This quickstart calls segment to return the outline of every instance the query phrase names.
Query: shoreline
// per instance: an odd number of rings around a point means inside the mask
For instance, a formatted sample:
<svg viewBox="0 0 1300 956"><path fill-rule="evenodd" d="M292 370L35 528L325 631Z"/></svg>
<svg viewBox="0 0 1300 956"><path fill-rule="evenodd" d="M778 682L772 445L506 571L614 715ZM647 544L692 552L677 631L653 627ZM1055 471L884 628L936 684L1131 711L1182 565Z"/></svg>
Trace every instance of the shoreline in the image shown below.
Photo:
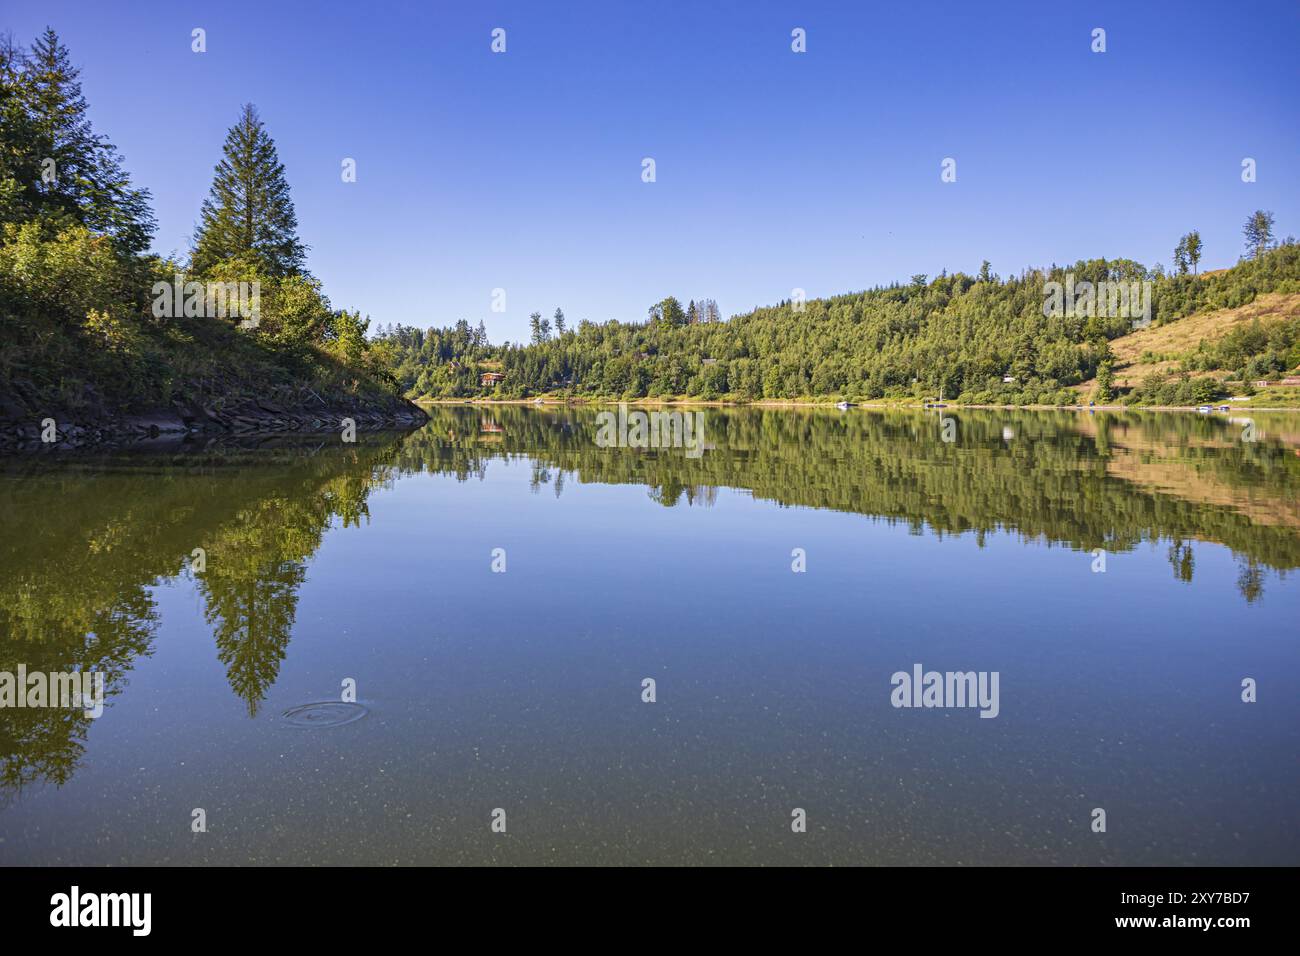
<svg viewBox="0 0 1300 956"><path fill-rule="evenodd" d="M86 448L158 441L181 443L192 438L329 435L339 432L343 418L353 419L357 433L417 429L430 418L422 407L460 406L607 407L621 405L637 407L800 409L836 409L838 403L830 401L766 400L751 402L681 399L474 399L397 399L382 405L370 402L324 404L320 407L283 408L256 401L227 409L197 406L164 408L118 416L85 418L73 413L56 412L41 418L0 419L0 449L7 452L49 448ZM850 407L877 410L981 410L1014 411L1198 413L1198 406L1050 405L1002 405L945 403L942 409L915 402L862 402ZM1300 406L1232 406L1224 413L1214 404L1211 413L1224 414L1255 412L1300 413ZM54 419L57 438L51 442L42 441L43 421Z"/></svg>
<svg viewBox="0 0 1300 956"><path fill-rule="evenodd" d="M772 400L736 401L684 399L611 399L585 397L564 399L549 398L505 399L463 398L409 399L416 406L502 405L553 406L612 406L622 404L630 406L678 406L691 407L792 409L797 408L837 408L837 401ZM949 402L941 407L949 409L1140 412L1147 411L1198 413L1198 406L1054 405L961 404ZM851 408L937 410L936 406L918 402L853 402ZM1300 406L1262 406L1229 404L1229 411L1284 412L1300 412ZM1220 403L1210 403L1210 408L1217 413Z"/></svg>
<svg viewBox="0 0 1300 956"><path fill-rule="evenodd" d="M415 429L428 421L428 415L413 402L395 398L391 403L359 402L351 404L321 402L322 407L285 408L259 401L244 403L228 409L199 405L170 407L115 416L85 418L73 413L57 412L37 418L0 420L0 450L23 451L46 449L73 449L132 444L158 440L180 443L189 439L294 435L326 435L340 433L342 419L352 419L357 433ZM43 441L44 422L53 419L56 437L54 441Z"/></svg>

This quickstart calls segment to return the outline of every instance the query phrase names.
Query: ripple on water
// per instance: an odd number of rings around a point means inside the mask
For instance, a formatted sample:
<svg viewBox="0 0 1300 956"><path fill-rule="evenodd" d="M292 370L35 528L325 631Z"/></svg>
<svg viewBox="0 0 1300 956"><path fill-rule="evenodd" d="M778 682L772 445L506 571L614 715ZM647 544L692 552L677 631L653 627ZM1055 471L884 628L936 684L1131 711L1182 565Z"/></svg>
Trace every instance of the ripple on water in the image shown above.
<svg viewBox="0 0 1300 956"><path fill-rule="evenodd" d="M335 727L354 722L366 716L369 712L368 708L360 704L337 701L321 701L299 705L285 711L283 717L290 724L298 727L321 728Z"/></svg>

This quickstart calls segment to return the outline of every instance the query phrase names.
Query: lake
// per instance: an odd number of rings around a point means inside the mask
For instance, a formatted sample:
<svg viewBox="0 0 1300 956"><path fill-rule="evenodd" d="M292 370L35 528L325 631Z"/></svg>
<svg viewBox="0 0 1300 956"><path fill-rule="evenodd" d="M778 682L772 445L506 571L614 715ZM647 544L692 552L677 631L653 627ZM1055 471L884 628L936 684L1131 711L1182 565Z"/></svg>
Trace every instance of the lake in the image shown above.
<svg viewBox="0 0 1300 956"><path fill-rule="evenodd" d="M103 673L107 697L100 717L69 707L0 708L0 864L1300 864L1300 577L1300 414L970 410L696 409L647 435L630 409L617 421L593 407L433 406L428 426L409 434L291 437L12 457L0 462L0 672Z"/></svg>

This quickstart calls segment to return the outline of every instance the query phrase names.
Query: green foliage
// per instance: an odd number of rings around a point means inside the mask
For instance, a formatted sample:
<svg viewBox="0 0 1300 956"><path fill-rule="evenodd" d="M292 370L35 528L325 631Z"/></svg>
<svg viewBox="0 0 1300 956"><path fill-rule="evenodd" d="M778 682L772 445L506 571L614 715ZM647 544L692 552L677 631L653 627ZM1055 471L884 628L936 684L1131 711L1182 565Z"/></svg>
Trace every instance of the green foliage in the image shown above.
<svg viewBox="0 0 1300 956"><path fill-rule="evenodd" d="M229 130L208 197L203 202L192 255L191 270L201 277L222 260L241 259L254 263L259 272L276 278L300 273L304 270L305 248L298 239L296 215L277 150L252 104L246 104L237 123Z"/></svg>
<svg viewBox="0 0 1300 956"><path fill-rule="evenodd" d="M76 223L110 239L120 254L136 254L147 248L155 227L147 191L132 187L116 148L92 129L78 75L55 31L47 30L27 52L6 41L0 44L0 222L52 221L60 226Z"/></svg>
<svg viewBox="0 0 1300 956"><path fill-rule="evenodd" d="M361 365L364 359L367 346L365 335L369 325L369 319L363 320L359 311L338 310L331 317L329 344L333 352L348 365Z"/></svg>
<svg viewBox="0 0 1300 956"><path fill-rule="evenodd" d="M1184 247L1188 260L1192 267L1194 275L1197 273L1203 250L1201 238L1198 231L1192 231L1184 237Z"/></svg>
<svg viewBox="0 0 1300 956"><path fill-rule="evenodd" d="M320 281L303 275L291 275L280 278L268 277L263 286L262 323L257 332L270 336L279 343L294 346L313 344L325 340L330 329L333 314L328 300L323 294Z"/></svg>
<svg viewBox="0 0 1300 956"><path fill-rule="evenodd" d="M1192 402L1199 405L1212 403L1225 394L1220 384L1216 379L1209 377L1201 377L1192 381Z"/></svg>
<svg viewBox="0 0 1300 956"><path fill-rule="evenodd" d="M1114 385L1113 368L1113 362L1108 359L1100 364L1096 378L1096 388L1094 399L1100 404L1109 404L1114 398L1113 389Z"/></svg>
<svg viewBox="0 0 1300 956"><path fill-rule="evenodd" d="M649 313L649 318L652 323L662 324L667 327L674 327L688 324L687 313L675 297L669 296L650 308Z"/></svg>
<svg viewBox="0 0 1300 956"><path fill-rule="evenodd" d="M1252 257L1257 259L1271 246L1273 238L1274 217L1272 213L1262 210L1256 210L1248 219L1243 229L1243 233L1249 253Z"/></svg>
<svg viewBox="0 0 1300 956"><path fill-rule="evenodd" d="M646 323L583 323L564 337L542 339L540 313L535 314L534 341L528 346L489 346L484 338L471 338L464 321L455 329L403 329L392 337L395 376L410 395L515 398L544 393L597 397L696 397L745 401L843 397L861 401L916 400L935 397L972 404L1061 404L1074 401L1068 389L1092 378L1110 355L1108 341L1133 330L1132 319L1044 314L1045 284L1072 273L1077 281L1152 281L1152 320L1160 324L1199 311L1239 306L1268 291L1300 291L1300 246L1286 244L1208 278L1163 275L1131 260L1090 260L1000 279L984 264L981 279L958 273L809 302L798 312L790 301L718 322L690 323L675 297L656 302ZM484 361L505 372L500 385L479 385Z"/></svg>
<svg viewBox="0 0 1300 956"><path fill-rule="evenodd" d="M42 318L68 325L80 324L91 310L112 314L117 318L141 317L140 287L147 266L119 254L110 237L92 232L83 225L66 220L58 227L47 221L33 221L21 224L6 224L0 232L0 308L7 321L36 320Z"/></svg>
<svg viewBox="0 0 1300 956"><path fill-rule="evenodd" d="M1248 323L1235 327L1215 342L1203 342L1199 348L1184 359L1183 366L1190 371L1221 371L1230 373L1232 377L1248 381L1264 379L1300 366L1300 317L1292 316L1269 321L1257 318Z"/></svg>
<svg viewBox="0 0 1300 956"><path fill-rule="evenodd" d="M306 273L292 205L275 148L250 106L230 133L210 196L204 206L191 269L141 253L154 229L145 191L131 188L114 147L91 129L75 69L55 35L48 30L29 54L0 41L0 349L0 419L30 419L33 413L82 415L91 419L170 406L180 409L276 396L286 405L327 394L341 402L396 391L389 347L372 357L361 313L334 310L317 280ZM257 327L237 330L231 318L152 309L156 283L167 289L175 281L211 284L247 282L260 289Z"/></svg>

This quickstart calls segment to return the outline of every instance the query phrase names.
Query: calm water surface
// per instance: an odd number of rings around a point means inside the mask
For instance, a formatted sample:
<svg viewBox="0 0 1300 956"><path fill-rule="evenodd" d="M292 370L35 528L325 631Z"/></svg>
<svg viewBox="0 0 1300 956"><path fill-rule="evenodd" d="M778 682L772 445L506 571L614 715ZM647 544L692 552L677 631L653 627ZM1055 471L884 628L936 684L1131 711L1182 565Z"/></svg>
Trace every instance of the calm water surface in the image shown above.
<svg viewBox="0 0 1300 956"><path fill-rule="evenodd" d="M1300 864L1300 579L1300 416L1254 413L1255 442L1229 416L946 411L957 423L951 443L934 413L705 410L703 450L599 447L595 409L437 407L425 429L342 444L336 437L28 457L0 461L0 671L96 669L108 675L109 702L98 720L70 710L0 709L0 864L446 863ZM891 675L917 665L941 671L998 671L1001 712L891 707ZM338 700L349 677L365 710L303 706ZM1244 677L1258 680L1258 703L1241 702ZM807 833L791 832L792 809L807 811ZM1090 830L1095 807L1107 811L1106 833ZM494 808L506 811L506 833L490 831ZM191 832L194 809L206 811L207 833ZM655 679L657 702L642 702L643 679ZM492 571L496 548L505 549L506 573ZM792 572L795 548L806 553L806 572Z"/></svg>

